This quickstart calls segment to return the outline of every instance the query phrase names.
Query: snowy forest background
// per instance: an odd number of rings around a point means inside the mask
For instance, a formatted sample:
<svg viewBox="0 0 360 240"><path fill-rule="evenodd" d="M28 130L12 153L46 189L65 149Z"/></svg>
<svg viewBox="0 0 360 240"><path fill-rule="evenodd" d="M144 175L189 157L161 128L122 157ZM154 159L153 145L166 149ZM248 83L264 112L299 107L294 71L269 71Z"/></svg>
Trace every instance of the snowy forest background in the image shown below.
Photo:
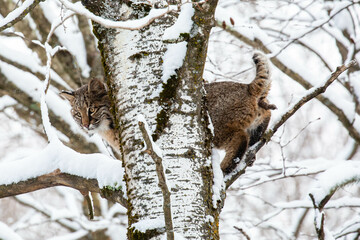
<svg viewBox="0 0 360 240"><path fill-rule="evenodd" d="M314 221L315 210L308 193L315 194L319 188L328 189L336 186L336 192L324 207L326 231L336 239L360 239L360 189L358 183L360 176L359 150L360 136L360 67L356 65L340 76L321 97L306 104L278 130L267 145L261 149L254 164L228 189L225 205L220 215L220 239L317 239ZM304 95L307 89L326 80L337 67L354 59L360 60L360 1L316 1L312 0L248 1L220 0L215 15L217 26L213 28L210 38L204 77L207 82L228 80L246 82L254 78L254 69L251 58L255 48L268 53L272 63L272 88L269 95L269 101L278 107L273 113L270 125L282 115L288 107ZM97 44L91 32L91 22L83 16L74 15L64 19L68 12L58 1L48 0L41 3L18 24L0 33L0 152L0 162L5 163L29 156L44 148L47 144L39 114L40 86L46 74L46 53L30 40L37 40L43 43L51 30L51 23L57 22L61 23L48 43L52 46L59 45L65 46L68 51L60 51L53 59L51 76L52 80L48 95L51 99L48 104L53 125L57 128L59 137L72 148L82 153L99 152L110 154L98 136L89 137L80 130L71 117L69 104L56 95L63 89L76 89L90 77L103 75ZM88 221L86 204L78 191L62 186L13 197L0 199L0 239L125 239L127 224L126 209L118 204L114 205L93 193L96 221ZM0 20L21 3L16 0L0 0ZM77 138L76 142L68 142L71 137ZM20 173L27 170L18 165Z"/></svg>

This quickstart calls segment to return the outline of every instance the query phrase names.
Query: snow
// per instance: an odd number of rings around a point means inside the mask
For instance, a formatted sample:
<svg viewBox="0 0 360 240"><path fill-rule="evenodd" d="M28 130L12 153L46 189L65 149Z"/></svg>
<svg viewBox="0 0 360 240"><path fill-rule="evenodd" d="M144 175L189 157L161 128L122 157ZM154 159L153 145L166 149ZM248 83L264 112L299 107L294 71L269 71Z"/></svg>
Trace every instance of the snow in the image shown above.
<svg viewBox="0 0 360 240"><path fill-rule="evenodd" d="M98 180L99 187L110 186L116 188L120 187L125 192L125 185L123 181L124 171L120 161L112 159L107 156L100 154L81 154L67 147L61 143L56 134L56 130L52 127L49 119L45 90L49 82L48 74L42 85L39 86L40 90L39 94L41 95L40 99L41 115L43 124L50 143L43 150L38 153L23 159L19 160L0 164L0 184L11 184L37 177L41 175L50 173L58 169L62 172L83 177L88 179L92 178ZM52 48L47 44L45 44L48 60L48 69L50 69L51 59L52 55L56 53L57 48ZM23 166L19 170L19 166Z"/></svg>
<svg viewBox="0 0 360 240"><path fill-rule="evenodd" d="M48 239L49 240L73 240L80 239L88 235L88 231L84 230L78 230L78 231L68 234L60 236L53 237Z"/></svg>
<svg viewBox="0 0 360 240"><path fill-rule="evenodd" d="M328 195L337 189L337 188L352 182L360 182L360 161L348 161L330 168L320 175L316 184L311 190L310 192L314 197L316 201L316 204L318 204Z"/></svg>
<svg viewBox="0 0 360 240"><path fill-rule="evenodd" d="M35 32L36 38L40 40L41 41L42 41L42 37L38 29L37 30L37 26L34 20L31 16L30 14L27 14L24 19L26 19L29 23L30 28Z"/></svg>
<svg viewBox="0 0 360 240"><path fill-rule="evenodd" d="M172 44L168 44L168 46L167 50L164 55L163 60L163 74L161 78L162 81L165 82L173 75L177 75L176 74L175 70L181 67L183 64L184 59L186 55L187 47L187 42L183 42Z"/></svg>
<svg viewBox="0 0 360 240"><path fill-rule="evenodd" d="M186 240L186 238L182 235L176 232L174 232L174 239L177 240ZM167 240L167 234L163 234L160 239L163 240Z"/></svg>
<svg viewBox="0 0 360 240"><path fill-rule="evenodd" d="M120 161L113 159L102 154L80 154L65 146L59 141L54 141L49 143L47 147L37 153L22 159L9 162L4 162L0 163L0 184L4 184L6 185L23 181L43 175L48 174L58 169L62 172L78 176L89 179L97 179L100 188L107 186L118 188L120 187L125 192L126 187L123 181L124 170L123 169Z"/></svg>
<svg viewBox="0 0 360 240"><path fill-rule="evenodd" d="M1 19L0 20L0 27L2 27L6 25L21 15L29 6L33 4L34 0L26 0L25 2L21 4L21 6L17 8L8 14L5 18Z"/></svg>
<svg viewBox="0 0 360 240"><path fill-rule="evenodd" d="M48 113L48 109L46 106L46 101L45 99L46 95L42 93L40 101L41 112L42 122L46 133L50 142L53 141L58 140L56 133L56 129L51 126L49 117ZM45 90L46 86L45 84L47 83L45 80L43 91Z"/></svg>
<svg viewBox="0 0 360 240"><path fill-rule="evenodd" d="M225 150L224 150L213 148L212 151L212 165L214 177L213 182L213 190L212 203L214 208L217 208L218 202L222 199L221 196L225 190L225 185L224 180L223 173L220 167L220 164L224 158L226 154Z"/></svg>
<svg viewBox="0 0 360 240"><path fill-rule="evenodd" d="M86 51L85 44L82 34L78 26L76 16L72 16L72 18L67 18L67 16L62 16L61 9L62 7L54 1L46 1L39 3L42 9L45 16L51 24L51 33L53 29L55 34L58 38L60 42L76 59L76 64L80 67L82 76L89 77L91 69L87 63L87 55ZM69 16L69 13L65 14Z"/></svg>
<svg viewBox="0 0 360 240"><path fill-rule="evenodd" d="M9 96L7 95L3 95L5 96L0 97L0 110L2 110L7 107L11 106L17 103L17 101Z"/></svg>
<svg viewBox="0 0 360 240"><path fill-rule="evenodd" d="M137 222L132 224L130 228L132 228L132 227L139 231L144 233L148 230L163 228L165 228L165 222L163 217L159 217L161 218L149 219L147 219L141 220Z"/></svg>
<svg viewBox="0 0 360 240"><path fill-rule="evenodd" d="M66 0L59 0L66 8L77 13L78 14L83 15L88 18L106 27L111 28L120 28L132 30L139 29L145 26L154 19L163 15L171 11L175 11L178 6L169 5L169 7L164 9L158 9L152 8L147 16L143 18L135 20L122 21L118 21L118 22L102 18L94 14L89 11L82 5L80 1L76 2L77 3L72 3Z"/></svg>
<svg viewBox="0 0 360 240"><path fill-rule="evenodd" d="M335 240L335 238L332 233L331 233L327 227L324 227L324 236L325 234L324 239L327 240Z"/></svg>
<svg viewBox="0 0 360 240"><path fill-rule="evenodd" d="M250 233L251 239L264 239L264 235L275 239L274 235L283 236L276 228L282 229L301 215L292 213L313 207L311 201L306 197L312 182L317 181L318 174L332 167L337 168L342 171L349 171L340 167L347 162L337 158L346 159L350 154L331 154L340 152L346 141L346 150L353 145L347 132L342 127L333 115L327 109L320 107L318 102L314 100L297 113L284 129L284 133L279 138L279 142L286 142L287 137L293 133L300 124L314 118L314 114L322 119L316 127L307 129L291 144L283 149L286 160L286 169L287 177L281 176L282 165L277 138L266 145L258 155L254 166L250 168L238 180L227 193L226 204L222 212L221 219L220 235L222 239L233 239L236 234L232 226L240 224ZM234 7L229 7L223 11L223 19L228 22L230 16L235 18L235 27L252 39L259 38L276 54L286 39L276 39L264 33L267 26L278 29L282 28L284 33L289 33L289 39L304 31L300 26L310 27L320 23L329 16L325 10L320 8L320 1L298 1L290 11L288 6L281 7L294 17L285 24L269 24L280 18L287 20L287 15L279 15L280 9L266 8L266 4L275 5L276 1L262 1L257 7L262 11L255 11L256 15L252 15L250 8L243 5L240 11ZM355 45L345 38L340 30L345 29L350 31L349 16L342 17L343 11L321 30L305 37L301 41L317 51L322 58L326 60L332 70L341 63L342 59L335 44L336 39L348 49L353 51ZM314 55L308 53L294 44L283 51L278 57L287 66L303 77L314 85L327 76L329 72L320 61L314 61ZM325 224L331 226L336 226L336 232L340 232L344 227L358 221L359 198L357 192L352 193L353 187L350 192L348 188L342 193L351 197L340 197L334 200L330 200L325 207L326 218ZM294 102L297 97L303 96L305 92L281 74L275 73L273 88L270 92L270 98L274 99L280 110L273 112L273 122L287 107L287 103ZM36 54L30 55L31 51L24 48L19 42L24 40L7 37L8 44L4 45L5 37L0 36L0 45L5 47L0 49L0 54L13 61L27 67L35 73L40 72L39 67L45 68L39 64ZM226 51L230 52L228 59L240 64L228 64L218 60L219 56L213 58L214 52L209 51L210 59L215 61L220 67L214 73L223 74L223 69L231 70L239 67L244 70L250 61L243 63L237 57L241 55L250 60L251 49L238 41L223 37L218 39L212 38L212 42L228 41ZM329 93L324 93L339 107L346 112L347 118L355 118L354 127L360 129L358 114L354 117L355 112L350 93L342 91L343 87L335 82L334 86L329 88ZM6 78L11 78L15 85L26 87L31 90L35 99L40 100L39 87L42 82L35 78L39 83L32 85L36 81L28 81L29 75L1 63L5 68ZM74 122L70 115L68 104L55 104L52 95L57 94L58 90L51 87L46 98L50 108L63 109L57 113L70 121ZM181 129L176 132L172 128L167 130L182 134L180 138L176 140L174 149L165 149L168 145L162 144L161 139L156 142L163 150L163 154L170 152L175 154L182 153L187 150L181 149L179 150L177 146L186 142L188 133L186 129ZM256 227L251 223L265 215L269 209L273 213L275 207L285 209L283 213ZM107 233L111 233L114 239L126 239L126 230L118 224L107 225ZM313 221L308 216L304 221L299 239L314 233ZM345 179L345 173L338 172L334 175L340 182L335 181L324 188L328 191ZM150 127L155 127L154 121L156 117L146 108L141 112L145 115ZM357 76L348 76L356 93L360 92ZM195 167L179 158L179 168L183 171ZM75 18L65 21L65 28L59 28L60 34L68 35L69 31L68 26ZM176 38L182 32L189 30L178 30L175 24L172 28L175 33L166 33ZM0 98L0 108L11 105L11 100ZM255 194L260 198L256 201L249 201L241 195L248 195ZM99 165L97 171L105 175L98 178L106 178L110 168L105 167L101 171ZM114 212L121 211L113 208L106 219L116 221ZM86 164L94 165L92 161L83 165L74 163L76 168L89 168ZM240 53L230 50L229 44L242 49ZM237 1L219 2L219 9L226 4L230 5ZM306 10L305 15L295 14L300 7ZM60 212L52 212L52 218L57 219L61 217ZM86 175L95 174L94 169L85 169ZM217 49L221 58L226 54L222 49ZM330 180L320 178L319 185L326 183ZM117 181L115 174L113 178L108 179L109 184ZM134 114L134 123L133 127L137 132L136 119L136 114ZM353 38L355 43L359 44L358 33ZM4 144L7 140L7 134L1 134ZM332 2L337 5L338 10L343 1ZM65 235L57 237L61 239L73 239ZM179 121L184 121L184 119L174 117L170 120ZM184 201L188 202L193 196L185 196ZM172 179L174 187L180 179ZM340 222L345 219L351 219L347 224ZM222 29L216 29L215 34L221 34ZM359 229L358 224L348 231ZM259 199L270 204L259 204ZM187 95L181 95L183 99L189 100ZM187 178L193 178L190 174L183 174ZM117 56L125 58L129 56L125 54ZM214 175L214 183L220 181ZM342 212L350 212L349 218ZM339 210L334 209L329 211L328 208L343 208ZM164 164L176 164L176 161L170 163L164 162ZM180 13L180 17L184 14L183 8ZM313 15L316 19L312 20L309 15ZM331 181L332 176L329 172L328 177ZM84 222L83 226L88 227L88 223ZM269 16L264 21L260 18ZM123 34L124 39L130 34ZM210 216L206 215L206 219L211 220ZM20 174L24 173L18 166ZM191 207L186 206L187 213ZM133 94L134 99L140 96ZM181 200L176 199L175 203L179 203ZM336 176L344 174L344 178ZM4 230L0 229L0 237ZM128 71L125 71L121 74L126 75ZM341 235L340 239L348 238ZM5 160L9 162L8 154ZM54 22L58 16L54 15ZM148 80L145 76L138 76ZM354 158L358 159L358 152ZM294 21L297 26L291 25ZM70 212L66 212L63 216L64 217ZM245 5L250 3L242 1ZM309 2L313 5L306 6ZM11 229L16 229L12 224ZM67 16L69 11L63 14ZM218 79L217 75L212 79ZM213 189L214 193L219 190ZM290 27L286 28L288 22ZM55 73L51 72L53 78ZM140 204L134 207L139 208ZM8 75L12 73L14 77ZM147 85L149 81L144 81ZM24 167L28 167L30 163ZM272 231L276 233L268 233Z"/></svg>
<svg viewBox="0 0 360 240"><path fill-rule="evenodd" d="M174 25L166 29L163 36L163 40L170 40L179 38L180 34L183 33L190 33L193 24L192 17L193 16L195 11L193 7L191 2L186 2L188 3L184 3L181 7L181 11L179 15L177 20Z"/></svg>
<svg viewBox="0 0 360 240"><path fill-rule="evenodd" d="M214 220L213 216L209 215L206 216L206 221L211 222L209 223L214 223L215 220Z"/></svg>
<svg viewBox="0 0 360 240"><path fill-rule="evenodd" d="M344 10L339 13L333 18L334 23L338 29L346 31L351 35L354 36L354 28L352 18L349 11ZM352 2L348 1L344 1L340 2L336 2L335 6L334 7L331 11L330 15L332 15L352 4Z"/></svg>
<svg viewBox="0 0 360 240"><path fill-rule="evenodd" d="M120 227L117 225L113 224L109 226L106 232L107 235L113 239L127 239L127 233L126 229Z"/></svg>
<svg viewBox="0 0 360 240"><path fill-rule="evenodd" d="M22 238L16 233L12 229L2 222L0 222L0 239L5 240L22 240Z"/></svg>
<svg viewBox="0 0 360 240"><path fill-rule="evenodd" d="M0 55L1 55L10 60L26 67L30 69L34 73L38 72L44 75L46 74L46 67L41 65L41 61L38 56L35 52L28 48L24 40L19 37L10 37L0 36L0 43L3 47L0 48ZM63 86L67 89L71 89L68 85L55 71L51 70L51 75L52 79Z"/></svg>

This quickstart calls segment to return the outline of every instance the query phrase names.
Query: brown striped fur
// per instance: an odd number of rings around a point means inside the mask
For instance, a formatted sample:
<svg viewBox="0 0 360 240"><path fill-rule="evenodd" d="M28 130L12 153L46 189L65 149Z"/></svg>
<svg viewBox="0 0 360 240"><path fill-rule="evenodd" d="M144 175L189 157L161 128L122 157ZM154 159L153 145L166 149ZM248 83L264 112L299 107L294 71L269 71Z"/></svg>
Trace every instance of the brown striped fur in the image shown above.
<svg viewBox="0 0 360 240"><path fill-rule="evenodd" d="M95 78L90 80L88 84L84 85L75 91L63 91L60 95L69 101L72 107L71 112L74 119L83 130L89 134L97 133L112 146L115 150L119 151L119 142L115 134L112 116L110 112L110 100L105 86L101 80Z"/></svg>
<svg viewBox="0 0 360 240"><path fill-rule="evenodd" d="M213 142L215 147L226 151L226 154L221 164L221 168L225 174L231 172L235 167L237 158L241 159L248 147L257 142L261 137L266 129L270 119L271 115L270 109L276 109L276 106L268 103L266 98L270 89L271 83L269 73L269 69L266 57L262 54L257 52L253 56L253 60L256 66L256 75L254 80L249 84L245 84L234 82L216 82L205 85L209 113L214 127L214 137Z"/></svg>

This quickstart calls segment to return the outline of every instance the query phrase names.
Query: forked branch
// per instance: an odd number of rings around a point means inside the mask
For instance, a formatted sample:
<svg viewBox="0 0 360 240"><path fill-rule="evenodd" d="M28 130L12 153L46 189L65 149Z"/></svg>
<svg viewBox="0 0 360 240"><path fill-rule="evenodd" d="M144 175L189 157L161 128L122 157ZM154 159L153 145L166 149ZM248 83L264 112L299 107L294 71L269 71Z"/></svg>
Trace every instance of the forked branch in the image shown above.
<svg viewBox="0 0 360 240"><path fill-rule="evenodd" d="M167 236L167 240L173 240L174 238L173 226L172 222L171 207L170 192L167 186L166 179L163 167L162 160L162 159L154 149L153 143L147 130L146 131L145 123L141 121L138 122L138 123L144 139L146 144L146 148L145 152L150 155L150 157L154 160L156 167L157 177L158 175L159 186L161 189L163 196L163 205L165 225L166 232Z"/></svg>

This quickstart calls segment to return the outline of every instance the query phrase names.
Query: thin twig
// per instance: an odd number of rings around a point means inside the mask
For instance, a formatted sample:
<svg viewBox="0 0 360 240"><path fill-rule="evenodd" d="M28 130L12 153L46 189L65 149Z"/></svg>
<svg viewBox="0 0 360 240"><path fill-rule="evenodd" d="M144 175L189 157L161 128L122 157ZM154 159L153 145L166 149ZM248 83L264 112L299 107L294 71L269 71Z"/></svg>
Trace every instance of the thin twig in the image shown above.
<svg viewBox="0 0 360 240"><path fill-rule="evenodd" d="M242 234L244 235L244 236L247 240L251 240L248 234L241 228L234 226L232 226Z"/></svg>
<svg viewBox="0 0 360 240"><path fill-rule="evenodd" d="M307 35L320 28L326 24L338 14L344 10L349 8L351 6L360 3L360 1L356 1L358 2L353 2L340 9L334 13L326 20L319 24L313 28L305 32L299 36L295 38L285 45L281 50L277 52L274 56L278 56L279 54L293 43L297 41Z"/></svg>
<svg viewBox="0 0 360 240"><path fill-rule="evenodd" d="M138 124L141 131L147 147L145 151L154 161L156 166L156 170L160 187L163 195L163 205L165 225L166 232L167 236L167 240L174 240L174 235L173 228L171 211L171 207L170 192L167 186L166 180L162 163L162 158L154 151L153 144L143 122L139 121Z"/></svg>

